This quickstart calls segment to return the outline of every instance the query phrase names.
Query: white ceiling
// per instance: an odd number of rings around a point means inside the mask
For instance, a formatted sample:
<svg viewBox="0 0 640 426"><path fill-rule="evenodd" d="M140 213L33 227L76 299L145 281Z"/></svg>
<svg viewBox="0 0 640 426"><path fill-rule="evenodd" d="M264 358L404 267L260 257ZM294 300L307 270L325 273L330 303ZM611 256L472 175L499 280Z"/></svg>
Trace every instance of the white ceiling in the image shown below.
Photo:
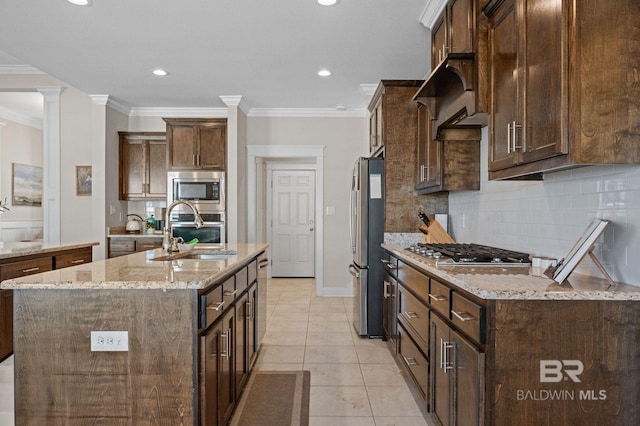
<svg viewBox="0 0 640 426"><path fill-rule="evenodd" d="M242 95L243 103L250 109L335 109L340 103L350 110L363 110L368 100L361 90L361 85L373 85L382 79L422 79L428 72L429 31L419 21L427 3L435 0L340 0L335 6L323 7L313 0L93 0L89 7L73 6L65 0L3 0L0 16L0 66L28 64L89 94L107 94L116 101L130 107L224 108L220 95ZM156 77L150 72L160 66L169 72L168 77ZM315 75L322 68L329 68L334 74L326 79Z"/></svg>

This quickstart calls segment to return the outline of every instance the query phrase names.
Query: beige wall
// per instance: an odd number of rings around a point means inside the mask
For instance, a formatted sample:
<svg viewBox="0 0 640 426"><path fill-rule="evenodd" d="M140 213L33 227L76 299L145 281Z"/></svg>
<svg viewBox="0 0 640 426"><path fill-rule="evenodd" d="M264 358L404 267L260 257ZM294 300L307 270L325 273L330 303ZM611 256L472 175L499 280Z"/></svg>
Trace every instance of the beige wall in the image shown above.
<svg viewBox="0 0 640 426"><path fill-rule="evenodd" d="M0 116L0 122L6 124L0 128L0 198L4 203L5 197L11 211L3 213L0 217L1 221L32 220L43 220L43 207L12 206L12 163L42 167L43 163L43 135L42 130L5 119Z"/></svg>
<svg viewBox="0 0 640 426"><path fill-rule="evenodd" d="M106 146L105 168L106 172L105 183L107 188L105 200L106 206L106 227L119 226L123 226L127 213L127 201L119 201L119 193L118 189L119 181L119 138L118 131L127 131L129 124L129 117L124 114L107 106L106 135ZM115 208L111 212L111 206Z"/></svg>
<svg viewBox="0 0 640 426"><path fill-rule="evenodd" d="M357 157L367 155L368 120L364 118L305 118L283 117L249 117L247 121L247 146L324 146L324 220L323 251L324 265L323 269L324 287L338 289L335 293L341 293L341 289L348 293L351 287L351 278L347 270L352 258L349 239L349 208L350 180L353 165ZM328 207L335 207L335 215L325 215ZM258 200L264 196L258 191Z"/></svg>

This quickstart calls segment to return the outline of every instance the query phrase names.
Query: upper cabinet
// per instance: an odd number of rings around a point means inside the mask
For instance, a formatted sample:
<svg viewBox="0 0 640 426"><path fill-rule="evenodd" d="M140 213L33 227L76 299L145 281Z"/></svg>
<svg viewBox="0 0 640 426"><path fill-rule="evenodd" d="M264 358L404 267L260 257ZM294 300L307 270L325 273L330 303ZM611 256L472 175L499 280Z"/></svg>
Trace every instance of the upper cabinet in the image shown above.
<svg viewBox="0 0 640 426"><path fill-rule="evenodd" d="M227 123L226 119L172 118L163 118L167 124L167 139L168 169L173 170L195 170L199 169L216 170L224 170L226 165L226 129Z"/></svg>
<svg viewBox="0 0 640 426"><path fill-rule="evenodd" d="M491 0L482 10L488 18L488 43L490 84L489 157L489 179L541 179L542 173L588 164L640 163L639 127L640 115L636 100L640 97L640 48L629 41L629 34L640 32L640 3L636 0L605 2L597 0Z"/></svg>
<svg viewBox="0 0 640 426"><path fill-rule="evenodd" d="M432 29L432 69L435 69L449 54L464 53L474 53L474 28L475 30L474 0L450 0L447 4L442 14Z"/></svg>
<svg viewBox="0 0 640 426"><path fill-rule="evenodd" d="M166 137L164 132L119 132L119 156L120 160L119 177L119 200L166 200L167 170L166 156L167 152Z"/></svg>
<svg viewBox="0 0 640 426"><path fill-rule="evenodd" d="M436 128L428 107L420 104L418 110L417 178L416 191L420 194L459 190L480 190L480 148L481 132L479 126L460 128L441 128L436 137Z"/></svg>

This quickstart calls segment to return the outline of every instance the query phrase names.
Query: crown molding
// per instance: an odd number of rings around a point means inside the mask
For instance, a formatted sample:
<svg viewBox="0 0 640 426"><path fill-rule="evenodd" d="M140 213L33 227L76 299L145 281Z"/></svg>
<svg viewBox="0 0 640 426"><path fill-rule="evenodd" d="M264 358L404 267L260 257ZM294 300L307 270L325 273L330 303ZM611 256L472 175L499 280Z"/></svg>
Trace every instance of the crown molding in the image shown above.
<svg viewBox="0 0 640 426"><path fill-rule="evenodd" d="M132 108L130 105L124 102L118 100L112 97L109 97L109 98L106 105L119 112L125 115L129 116L131 112Z"/></svg>
<svg viewBox="0 0 640 426"><path fill-rule="evenodd" d="M248 115L251 109L248 104L245 100L242 95L234 95L228 96L224 95L218 97L228 106L236 106L246 115Z"/></svg>
<svg viewBox="0 0 640 426"><path fill-rule="evenodd" d="M157 117L180 118L184 117L201 118L227 118L228 114L228 108L197 108L187 107L183 108L179 107L132 107L129 116L146 117Z"/></svg>
<svg viewBox="0 0 640 426"><path fill-rule="evenodd" d="M3 106L0 106L0 117L23 125L41 130L43 130L43 119L34 118L29 116L12 111Z"/></svg>
<svg viewBox="0 0 640 426"><path fill-rule="evenodd" d="M283 117L316 118L359 118L368 117L368 113L365 108L359 109L348 109L344 111L339 111L333 108L252 108L247 115L251 117Z"/></svg>
<svg viewBox="0 0 640 426"><path fill-rule="evenodd" d="M106 106L109 98L109 95L94 95L90 94L88 95L91 99L93 104L101 106Z"/></svg>
<svg viewBox="0 0 640 426"><path fill-rule="evenodd" d="M15 75L22 74L24 75L29 74L46 74L38 69L34 67L27 65L0 65L0 74L17 74Z"/></svg>
<svg viewBox="0 0 640 426"><path fill-rule="evenodd" d="M432 30L434 25L444 9L447 3L447 0L429 0L426 5L421 15L419 20L427 29Z"/></svg>

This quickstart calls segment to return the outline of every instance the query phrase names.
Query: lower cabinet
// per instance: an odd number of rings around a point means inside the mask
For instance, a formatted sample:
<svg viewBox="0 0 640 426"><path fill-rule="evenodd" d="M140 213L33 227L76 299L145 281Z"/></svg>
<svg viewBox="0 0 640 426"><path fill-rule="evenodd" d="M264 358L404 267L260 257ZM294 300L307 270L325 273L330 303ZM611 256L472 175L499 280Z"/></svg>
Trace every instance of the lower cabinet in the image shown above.
<svg viewBox="0 0 640 426"><path fill-rule="evenodd" d="M484 355L462 336L451 328L436 314L431 315L431 352L433 356L433 362L431 366L431 412L441 425L483 425L484 412Z"/></svg>
<svg viewBox="0 0 640 426"><path fill-rule="evenodd" d="M383 318L383 327L385 336L392 348L396 345L397 335L396 307L397 305L397 281L387 273L384 278L383 285L383 302L382 306Z"/></svg>
<svg viewBox="0 0 640 426"><path fill-rule="evenodd" d="M263 301L260 297L259 287L267 284L258 281L258 261L253 261L219 285L200 296L200 319L201 323L200 342L200 426L225 425L230 421L237 403L246 385L260 347L258 340L259 319L256 314L258 307L266 303L266 296Z"/></svg>
<svg viewBox="0 0 640 426"><path fill-rule="evenodd" d="M9 356L13 351L13 323L12 319L13 301L13 290L0 290L0 361Z"/></svg>
<svg viewBox="0 0 640 426"><path fill-rule="evenodd" d="M136 252L144 251L162 247L163 236L149 236L147 237L141 236L139 237L108 237L108 257L111 258L135 253Z"/></svg>

